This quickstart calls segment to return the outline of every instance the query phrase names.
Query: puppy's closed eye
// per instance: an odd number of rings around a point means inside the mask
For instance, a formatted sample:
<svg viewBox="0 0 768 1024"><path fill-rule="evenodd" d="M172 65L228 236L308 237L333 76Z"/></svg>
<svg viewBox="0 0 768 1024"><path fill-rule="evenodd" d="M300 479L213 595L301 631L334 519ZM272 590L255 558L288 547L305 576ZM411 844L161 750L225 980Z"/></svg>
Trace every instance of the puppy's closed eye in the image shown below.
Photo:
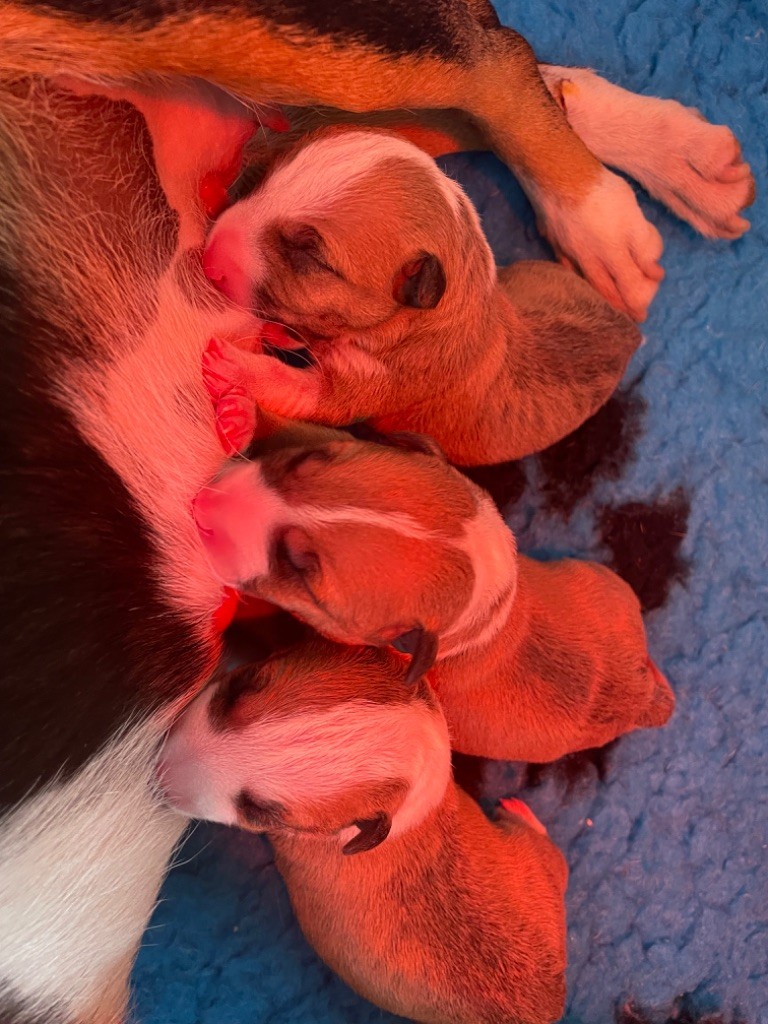
<svg viewBox="0 0 768 1024"><path fill-rule="evenodd" d="M274 801L258 801L246 790L242 790L235 799L235 804L239 820L244 826L254 830L263 831L279 826L282 821L284 810L282 805Z"/></svg>
<svg viewBox="0 0 768 1024"><path fill-rule="evenodd" d="M279 235L279 243L281 254L290 268L297 274L303 274L319 270L337 274L336 270L329 264L326 247L321 235L313 226L305 224L288 227L282 230Z"/></svg>
<svg viewBox="0 0 768 1024"><path fill-rule="evenodd" d="M308 587L308 581L319 573L320 567L319 557L312 547L310 539L303 529L292 527L278 533L275 539L271 560L275 571L285 579L298 578Z"/></svg>

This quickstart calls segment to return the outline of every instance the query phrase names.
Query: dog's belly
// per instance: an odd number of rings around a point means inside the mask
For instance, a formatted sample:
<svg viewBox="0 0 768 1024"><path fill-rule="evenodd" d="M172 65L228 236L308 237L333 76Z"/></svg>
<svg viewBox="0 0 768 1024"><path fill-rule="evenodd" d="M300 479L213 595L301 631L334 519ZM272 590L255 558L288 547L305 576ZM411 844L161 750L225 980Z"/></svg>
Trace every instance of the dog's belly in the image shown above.
<svg viewBox="0 0 768 1024"><path fill-rule="evenodd" d="M0 320L3 336L1 434L4 515L1 519L3 684L0 854L0 1015L4 1019L118 1019L126 1000L128 971L182 822L159 805L150 787L155 747L172 713L205 682L219 653L211 617L221 599L221 586L209 570L190 512L192 497L221 465L222 457L201 375L201 354L211 335L242 329L242 318L209 290L194 253L179 249L179 215L169 207L157 178L144 122L128 104L71 96L35 82L0 90L0 153L5 171L0 187Z"/></svg>

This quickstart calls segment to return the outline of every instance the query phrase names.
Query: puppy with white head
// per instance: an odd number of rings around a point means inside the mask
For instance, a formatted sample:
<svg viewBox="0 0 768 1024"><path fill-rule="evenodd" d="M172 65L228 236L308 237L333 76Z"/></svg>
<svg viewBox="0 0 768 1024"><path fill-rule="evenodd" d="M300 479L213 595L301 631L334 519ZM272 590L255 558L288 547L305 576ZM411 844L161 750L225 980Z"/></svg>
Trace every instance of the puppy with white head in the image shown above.
<svg viewBox="0 0 768 1024"><path fill-rule="evenodd" d="M549 761L574 751L602 745L633 729L664 725L675 704L669 684L650 658L638 600L629 586L603 565L567 559L544 564L517 554L514 538L487 494L448 464L436 446L411 434L365 442L323 427L278 421L262 416L261 439L251 445L252 462L230 461L217 479L196 498L195 516L213 568L226 584L264 598L302 618L326 636L344 643L394 646L413 655L411 674L416 679L435 662L434 682L449 724L454 750L506 760Z"/></svg>
<svg viewBox="0 0 768 1024"><path fill-rule="evenodd" d="M212 370L221 371L222 360L243 398L282 415L341 425L365 418L382 430L413 430L434 436L454 463L468 465L499 462L536 452L568 434L599 408L612 393L641 339L636 327L575 275L547 262L524 262L498 272L475 211L465 194L421 150L390 134L336 130L317 133L278 157L256 192L227 209L212 229L204 256L204 272L229 299L260 317L283 324L309 349L315 366L292 368L263 353L242 351L229 344L212 357Z"/></svg>
<svg viewBox="0 0 768 1024"><path fill-rule="evenodd" d="M431 1024L547 1024L560 1018L565 994L565 861L531 813L516 800L495 827L451 779L448 731L438 704L425 681L409 684L401 658L387 651L355 650L317 641L257 665L239 668L201 693L173 729L161 755L160 782L170 801L184 813L268 833L302 930L323 959L360 993L388 1011Z"/></svg>

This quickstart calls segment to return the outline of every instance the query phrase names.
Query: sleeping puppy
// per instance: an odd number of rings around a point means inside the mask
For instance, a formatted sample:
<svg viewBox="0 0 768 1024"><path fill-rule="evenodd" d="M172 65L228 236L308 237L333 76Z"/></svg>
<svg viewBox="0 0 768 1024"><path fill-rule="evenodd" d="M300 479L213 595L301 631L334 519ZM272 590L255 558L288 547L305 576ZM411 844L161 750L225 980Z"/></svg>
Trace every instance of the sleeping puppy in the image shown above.
<svg viewBox="0 0 768 1024"><path fill-rule="evenodd" d="M251 445L252 462L230 462L216 480L196 497L194 514L213 569L224 583L266 599L302 618L323 634L342 643L394 646L412 655L411 678L416 679L436 660L434 680L450 727L453 747L461 752L510 760L549 761L576 750L599 746L632 729L664 724L675 704L669 685L649 658L639 604L630 587L608 569L594 563L566 560L545 564L517 555L514 537L486 493L450 466L428 440L402 434L384 444L357 440L338 431L263 418L260 440Z"/></svg>
<svg viewBox="0 0 768 1024"><path fill-rule="evenodd" d="M333 129L303 140L276 162L257 191L222 214L209 236L203 261L208 278L237 305L285 326L309 349L314 365L292 368L259 351L250 353L224 343L210 357L210 371L229 378L247 403L255 402L280 415L338 425L367 419L380 429L419 431L435 438L455 464L474 465L505 461L541 450L574 430L610 397L641 340L636 326L576 275L545 261L523 262L498 272L474 208L464 193L421 150L389 134Z"/></svg>
<svg viewBox="0 0 768 1024"><path fill-rule="evenodd" d="M317 641L261 664L242 667L205 690L178 721L162 751L158 778L171 803L184 813L269 834L302 930L321 957L359 993L390 1012L431 1024L545 1024L559 1019L564 1002L566 862L526 806L512 800L495 827L451 779L448 731L439 706L425 681L409 685L401 659L387 651L355 650Z"/></svg>

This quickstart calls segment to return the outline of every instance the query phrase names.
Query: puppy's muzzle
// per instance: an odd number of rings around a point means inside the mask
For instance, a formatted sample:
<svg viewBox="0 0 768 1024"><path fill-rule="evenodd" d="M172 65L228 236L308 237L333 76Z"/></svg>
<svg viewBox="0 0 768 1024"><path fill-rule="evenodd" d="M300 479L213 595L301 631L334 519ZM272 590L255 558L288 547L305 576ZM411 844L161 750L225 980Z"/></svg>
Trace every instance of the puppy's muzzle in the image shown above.
<svg viewBox="0 0 768 1024"><path fill-rule="evenodd" d="M247 269L247 253L244 240L234 227L226 227L212 233L203 255L203 270L205 275L215 288L237 305L246 308L251 308L252 286L251 276Z"/></svg>

